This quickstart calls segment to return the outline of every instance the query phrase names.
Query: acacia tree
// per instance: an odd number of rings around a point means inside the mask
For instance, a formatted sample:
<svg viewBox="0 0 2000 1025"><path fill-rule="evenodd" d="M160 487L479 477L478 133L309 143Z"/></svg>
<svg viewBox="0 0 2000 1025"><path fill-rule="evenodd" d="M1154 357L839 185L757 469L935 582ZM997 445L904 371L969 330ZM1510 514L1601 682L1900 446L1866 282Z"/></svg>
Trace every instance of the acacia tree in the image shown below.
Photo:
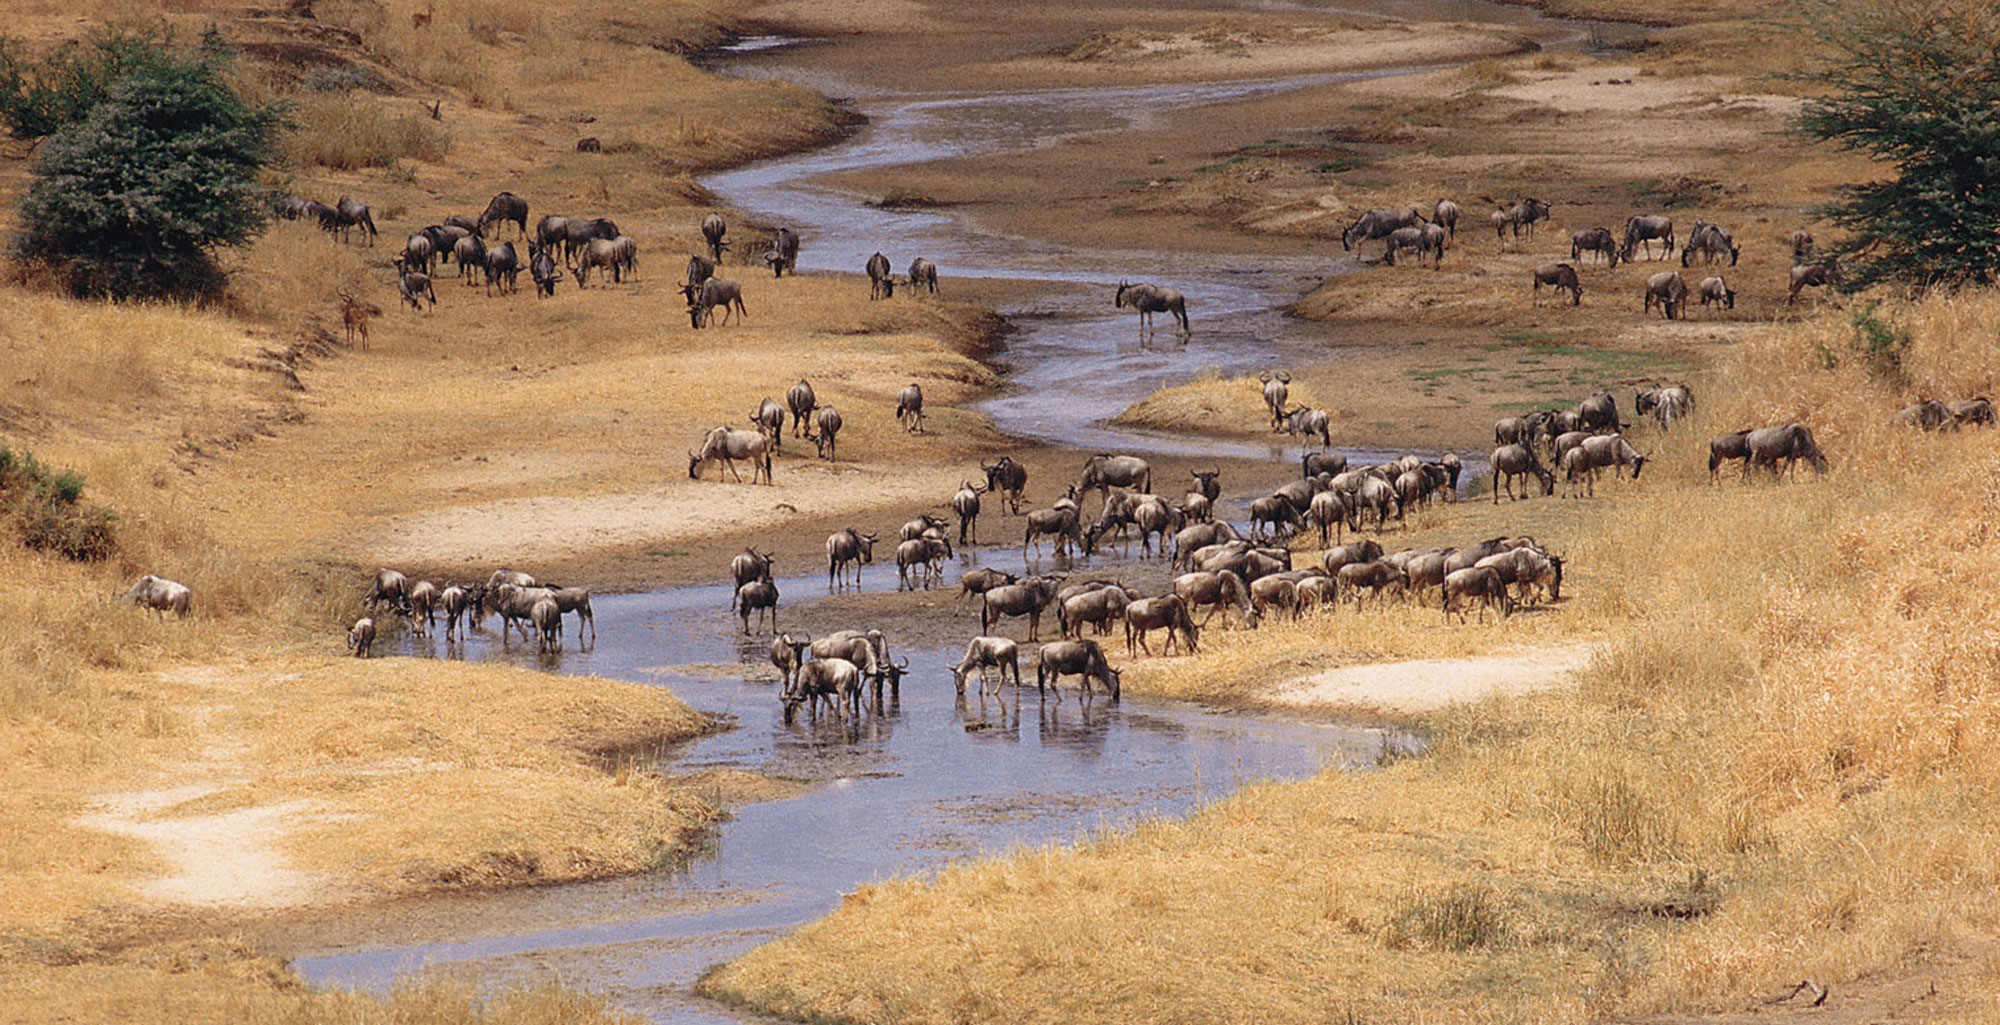
<svg viewBox="0 0 2000 1025"><path fill-rule="evenodd" d="M1847 288L1858 289L1886 281L1922 287L1991 283L2000 277L2000 7L1989 0L1802 0L1801 27L1820 52L1816 66L1798 76L1824 91L1805 102L1796 127L1810 136L1867 153L1894 168L1893 178L1844 187L1823 213L1851 234L1835 251L1848 259Z"/></svg>
<svg viewBox="0 0 2000 1025"><path fill-rule="evenodd" d="M216 294L224 279L211 254L214 247L247 243L265 223L256 176L271 159L278 112L248 105L222 81L228 55L211 46L147 62L114 84L80 121L54 131L41 146L33 165L34 179L21 204L21 229L14 243L16 257L51 271L76 294L119 297L200 297Z"/></svg>

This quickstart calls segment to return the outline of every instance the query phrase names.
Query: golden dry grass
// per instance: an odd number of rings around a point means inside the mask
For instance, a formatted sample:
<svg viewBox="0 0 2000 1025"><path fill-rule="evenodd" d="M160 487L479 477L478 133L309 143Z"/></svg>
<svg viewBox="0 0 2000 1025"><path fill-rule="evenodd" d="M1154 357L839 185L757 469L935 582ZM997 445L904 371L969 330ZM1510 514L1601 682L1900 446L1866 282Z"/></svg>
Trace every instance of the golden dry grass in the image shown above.
<svg viewBox="0 0 2000 1025"><path fill-rule="evenodd" d="M1184 383L1163 387L1119 413L1112 422L1120 425L1160 430L1268 436L1269 414L1262 397L1263 381L1249 376L1224 378L1212 370ZM1319 401L1309 386L1288 387L1288 407L1319 407Z"/></svg>
<svg viewBox="0 0 2000 1025"><path fill-rule="evenodd" d="M1886 425L1907 394L1847 358L1828 370L1824 352L1844 353L1853 328L1832 316L1761 333L1703 401L1701 422L1660 446L1648 486L1609 500L1569 543L1577 563L1598 566L1563 615L1604 624L1606 644L1571 692L1463 706L1430 718L1430 752L1369 773L1250 788L1183 823L1152 824L1068 850L1038 849L858 891L832 916L712 974L707 990L791 1017L920 1022L1059 1020L1080 1022L1378 1020L1583 1022L1611 1015L1742 1007L1808 976L1836 985L1927 964L1957 964L2000 924L1994 766L2000 750L2000 696L1987 596L2000 584L2000 542L1990 528L2000 433L1917 436ZM1985 293L1884 310L1912 331L1909 377L1953 396L1983 391L2000 350L2000 297ZM1820 482L1709 486L1702 458L1704 429L1799 418L1812 423L1835 468ZM1331 646L1356 643L1350 627L1334 626ZM1223 671L1245 656L1217 647ZM1983 1020L1988 1001L1955 1020ZM1451 651L1465 630L1437 637Z"/></svg>

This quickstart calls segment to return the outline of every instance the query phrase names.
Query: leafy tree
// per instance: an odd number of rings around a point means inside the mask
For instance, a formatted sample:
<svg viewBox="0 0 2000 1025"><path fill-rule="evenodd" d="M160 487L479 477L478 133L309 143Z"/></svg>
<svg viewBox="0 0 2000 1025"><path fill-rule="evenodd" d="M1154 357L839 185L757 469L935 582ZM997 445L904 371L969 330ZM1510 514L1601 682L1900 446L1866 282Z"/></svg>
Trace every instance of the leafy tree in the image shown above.
<svg viewBox="0 0 2000 1025"><path fill-rule="evenodd" d="M272 136L280 119L277 110L246 105L221 79L229 56L213 46L152 59L116 82L79 122L56 130L42 145L33 165L34 180L21 204L21 230L14 243L17 257L51 270L77 294L122 297L200 297L217 293L224 279L210 252L216 246L246 244L265 222L256 177L273 156Z"/></svg>
<svg viewBox="0 0 2000 1025"><path fill-rule="evenodd" d="M1823 92L1805 103L1796 127L1810 136L1868 153L1896 170L1893 178L1845 187L1824 213L1852 234L1836 251L1848 259L1846 288L1855 289L1890 281L1922 287L1993 283L2000 274L2000 7L1989 0L1802 0L1801 28L1821 52L1817 65L1799 76Z"/></svg>
<svg viewBox="0 0 2000 1025"><path fill-rule="evenodd" d="M107 98L113 86L131 75L157 73L175 64L175 53L158 37L149 33L103 32L82 41L71 41L37 58L20 41L0 37L0 117L15 138L38 139L83 120L96 105Z"/></svg>

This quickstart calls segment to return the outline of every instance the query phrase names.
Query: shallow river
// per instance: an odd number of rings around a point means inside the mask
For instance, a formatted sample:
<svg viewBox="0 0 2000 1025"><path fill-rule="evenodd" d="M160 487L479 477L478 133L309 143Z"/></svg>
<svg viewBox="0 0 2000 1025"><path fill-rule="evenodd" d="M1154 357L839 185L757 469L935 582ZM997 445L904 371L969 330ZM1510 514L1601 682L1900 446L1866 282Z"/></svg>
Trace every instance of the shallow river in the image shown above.
<svg viewBox="0 0 2000 1025"><path fill-rule="evenodd" d="M737 728L656 756L672 772L736 767L811 781L801 796L742 807L689 866L634 879L424 901L346 916L292 942L299 970L317 982L381 989L415 969L467 964L500 979L555 973L661 1022L728 1022L743 1017L691 995L700 971L824 914L854 887L1024 845L1066 842L1153 816L1179 816L1254 779L1302 777L1329 765L1363 768L1408 739L1373 731L1222 714L1137 699L1081 705L1072 690L1043 702L1032 687L997 699L955 694L942 641L899 643L893 621L884 622L894 655L912 664L899 700L855 723L782 721L767 660L768 639L745 640L719 585L596 599L601 642L548 657L477 634L461 651L403 637L399 654L505 659L547 669L668 685L697 709L735 717ZM857 269L884 238L933 257L952 274L1047 281L1031 304L1003 311L1016 326L1001 363L1008 387L983 408L1008 433L1083 447L1255 457L1277 454L1267 445L1151 437L1108 428L1101 421L1154 388L1211 367L1234 373L1270 366L1313 345L1276 310L1328 270L1323 264L1221 255L1088 252L988 233L947 213L882 211L810 179L831 172L1038 145L1070 134L1128 127L1166 110L1329 80L966 96L860 98L870 126L843 145L714 177L707 183L735 206L802 232L804 268ZM1110 308L1118 268L1136 267L1189 294L1197 331L1190 344L1137 345L1131 316ZM787 628L822 633L848 613L820 579L782 580ZM783 73L785 49L752 41L741 59L762 74ZM1454 17L1521 24L1530 18L1516 9L1452 3ZM893 587L893 570L872 567L870 588Z"/></svg>

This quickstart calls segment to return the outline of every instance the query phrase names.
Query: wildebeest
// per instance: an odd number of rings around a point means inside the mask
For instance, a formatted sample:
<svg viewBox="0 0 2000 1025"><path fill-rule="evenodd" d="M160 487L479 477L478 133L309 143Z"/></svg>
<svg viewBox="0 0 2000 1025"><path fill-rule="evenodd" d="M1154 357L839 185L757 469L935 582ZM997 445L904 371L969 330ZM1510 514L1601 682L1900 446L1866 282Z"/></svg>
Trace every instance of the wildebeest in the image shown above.
<svg viewBox="0 0 2000 1025"><path fill-rule="evenodd" d="M770 439L758 431L745 431L718 425L705 435L700 452L689 451L689 479L699 480L702 470L710 463L720 461L728 468L735 480L740 483L741 479L735 465L737 460L749 460L753 466L753 484L761 474L765 483L772 484L772 453L774 446Z"/></svg>
<svg viewBox="0 0 2000 1025"><path fill-rule="evenodd" d="M1146 635L1153 629L1165 629L1167 633L1162 654L1173 651L1177 633L1185 639L1184 650L1190 654L1198 653L1197 639L1198 631L1188 610L1186 601L1175 593L1162 596L1137 599L1126 607L1124 616L1128 655L1151 654Z"/></svg>
<svg viewBox="0 0 2000 1025"><path fill-rule="evenodd" d="M797 384L788 389L786 396L787 407L792 417L792 434L797 437L809 432L811 427L809 419L817 407L816 393L808 380L802 378Z"/></svg>
<svg viewBox="0 0 2000 1025"><path fill-rule="evenodd" d="M980 496L986 489L969 481L964 481L949 503L958 519L959 544L976 543L976 523L981 507Z"/></svg>
<svg viewBox="0 0 2000 1025"><path fill-rule="evenodd" d="M1408 577L1401 567L1389 561L1378 559L1373 561L1343 565L1335 573L1339 595L1343 597L1352 596L1358 608L1368 596L1373 596L1379 604L1386 601L1390 594L1401 594L1407 590ZM1361 594L1364 589L1368 595Z"/></svg>
<svg viewBox="0 0 2000 1025"><path fill-rule="evenodd" d="M719 264L722 258L722 250L729 245L723 240L727 230L726 222L718 213L708 213L700 223L700 230L710 248L710 258Z"/></svg>
<svg viewBox="0 0 2000 1025"><path fill-rule="evenodd" d="M622 233L614 222L606 218L566 218L563 227L562 245L566 260L574 259L579 253L587 249L595 241L611 241L617 239Z"/></svg>
<svg viewBox="0 0 2000 1025"><path fill-rule="evenodd" d="M516 222L519 236L526 236L529 207L526 200L509 191L502 191L491 198L488 205L479 217L477 223L478 228L483 235L488 226L508 221Z"/></svg>
<svg viewBox="0 0 2000 1025"><path fill-rule="evenodd" d="M559 652L562 647L561 615L559 606L553 597L545 596L536 600L530 607L529 618L536 630L538 650L544 653Z"/></svg>
<svg viewBox="0 0 2000 1025"><path fill-rule="evenodd" d="M753 425L773 441L774 450L782 452L781 439L784 425L785 411L772 397L766 396L748 418Z"/></svg>
<svg viewBox="0 0 2000 1025"><path fill-rule="evenodd" d="M1801 263L1811 256L1815 248L1815 240L1813 235L1804 228L1793 230L1788 239L1794 261Z"/></svg>
<svg viewBox="0 0 2000 1025"><path fill-rule="evenodd" d="M1536 266L1532 271L1532 285L1534 301L1539 304L1539 293L1544 285L1551 286L1558 293L1567 290L1572 294L1572 306L1579 306L1582 289L1578 276L1573 266L1567 263L1550 263Z"/></svg>
<svg viewBox="0 0 2000 1025"><path fill-rule="evenodd" d="M1108 634L1111 622L1122 617L1128 607L1138 596L1120 585L1110 584L1106 586L1091 587L1079 593L1065 597L1059 593L1057 607L1059 622L1064 636L1081 636L1085 624L1097 626L1099 634Z"/></svg>
<svg viewBox="0 0 2000 1025"><path fill-rule="evenodd" d="M1790 290L1786 301L1788 305L1795 303L1800 292L1805 288L1843 284L1845 275L1837 259L1830 258L1823 261L1807 265L1795 265L1790 270Z"/></svg>
<svg viewBox="0 0 2000 1025"><path fill-rule="evenodd" d="M1386 265L1395 266L1398 251L1407 249L1415 252L1418 266L1422 266L1427 255L1431 258L1433 269L1440 268L1446 245L1447 234L1444 228L1426 223L1420 225L1395 229L1386 239L1383 261Z"/></svg>
<svg viewBox="0 0 2000 1025"><path fill-rule="evenodd" d="M1491 567L1472 567L1454 571L1445 577L1442 587L1442 606L1447 623L1455 611L1461 623L1465 622L1464 605L1469 599L1480 602L1479 617L1483 623L1486 608L1490 605L1498 608L1503 618L1511 614L1513 607L1512 599L1499 572Z"/></svg>
<svg viewBox="0 0 2000 1025"><path fill-rule="evenodd" d="M543 298L552 297L559 277L555 260L549 249L530 242L530 270L531 278L536 285L539 297Z"/></svg>
<svg viewBox="0 0 2000 1025"><path fill-rule="evenodd" d="M988 590L1017 582L1017 576L992 568L979 568L965 572L961 578L961 589L954 598L954 607L967 596L978 597Z"/></svg>
<svg viewBox="0 0 2000 1025"><path fill-rule="evenodd" d="M1656 386L1645 391L1635 392L1635 410L1638 415L1653 414L1663 432L1670 430L1674 422L1692 411L1694 403L1691 391L1685 384L1670 386Z"/></svg>
<svg viewBox="0 0 2000 1025"><path fill-rule="evenodd" d="M753 548L748 548L731 559L731 571L734 584L737 588L756 580L772 578L771 566L774 555L773 551L760 553ZM731 611L735 611L735 595L732 591Z"/></svg>
<svg viewBox="0 0 2000 1025"><path fill-rule="evenodd" d="M438 605L446 620L445 637L448 643L459 639L462 619L470 608L472 601L472 593L468 588L448 582L446 587L438 594Z"/></svg>
<svg viewBox="0 0 2000 1025"><path fill-rule="evenodd" d="M843 424L842 416L835 407L829 405L819 408L814 416L818 432L809 434L811 440L815 443L819 458L831 461L837 460L837 436Z"/></svg>
<svg viewBox="0 0 2000 1025"><path fill-rule="evenodd" d="M895 417L904 427L907 433L922 433L924 417L922 389L918 383L912 382L899 392Z"/></svg>
<svg viewBox="0 0 2000 1025"><path fill-rule="evenodd" d="M950 543L944 537L922 536L900 542L895 552L899 578L898 590L929 589L942 580L942 561L952 555ZM912 582L911 575L914 569L917 579Z"/></svg>
<svg viewBox="0 0 2000 1025"><path fill-rule="evenodd" d="M1644 310L1649 313L1657 304L1668 321L1674 319L1683 311L1688 292L1687 284L1678 271L1662 271L1648 277L1644 292Z"/></svg>
<svg viewBox="0 0 2000 1025"><path fill-rule="evenodd" d="M567 235L567 226L570 219L564 215L546 214L537 220L534 235L535 243L552 250L563 243Z"/></svg>
<svg viewBox="0 0 2000 1025"><path fill-rule="evenodd" d="M1052 536L1057 555L1068 555L1074 547L1082 547L1084 540L1081 530L1079 511L1072 505L1030 511L1026 517L1022 550L1024 559L1032 542L1039 557L1041 536Z"/></svg>
<svg viewBox="0 0 2000 1025"><path fill-rule="evenodd" d="M894 282L889 261L885 255L878 251L868 258L865 265L865 270L870 280L870 301L879 300L893 297Z"/></svg>
<svg viewBox="0 0 2000 1025"><path fill-rule="evenodd" d="M1456 224L1461 212L1459 205L1447 198L1440 198L1435 205L1432 219L1434 223L1445 228L1450 238L1455 241Z"/></svg>
<svg viewBox="0 0 2000 1025"><path fill-rule="evenodd" d="M1826 473L1828 465L1809 428L1802 424L1794 422L1786 425L1761 428L1749 432L1745 440L1748 449L1746 475L1750 468L1761 467L1769 469L1774 477L1780 474L1780 460L1784 463L1784 469L1795 473L1798 461L1804 460L1818 473Z"/></svg>
<svg viewBox="0 0 2000 1025"><path fill-rule="evenodd" d="M459 277L464 287L475 287L478 283L478 278L485 265L486 246L479 235L467 235L454 241L452 253L459 266Z"/></svg>
<svg viewBox="0 0 2000 1025"><path fill-rule="evenodd" d="M947 667L952 670L957 693L964 694L966 676L977 668L981 681L980 694L986 694L986 668L991 667L996 670L995 692L1007 683L1010 676L1017 689L1021 685L1018 662L1018 644L1010 638L981 636L969 640L964 656L958 664Z"/></svg>
<svg viewBox="0 0 2000 1025"><path fill-rule="evenodd" d="M1081 676L1079 702L1093 694L1092 680L1102 682L1112 700L1117 701L1120 694L1120 673L1109 665L1101 648L1096 642L1088 640L1066 640L1043 645L1037 655L1038 691L1055 688L1060 702L1060 678L1065 675Z"/></svg>
<svg viewBox="0 0 2000 1025"><path fill-rule="evenodd" d="M790 271L796 274L796 263L799 244L799 237L787 227L778 227L769 248L763 257L765 261L774 271L774 277L782 277L785 272Z"/></svg>
<svg viewBox="0 0 2000 1025"><path fill-rule="evenodd" d="M494 285L499 284L510 294L518 291L519 262L514 243L510 241L488 250L485 254L484 267L487 293L490 297Z"/></svg>
<svg viewBox="0 0 2000 1025"><path fill-rule="evenodd" d="M1262 383L1262 398L1271 414L1273 433L1284 431L1285 415L1289 394L1288 386L1291 379L1289 373L1281 371L1274 374L1268 370L1259 374L1259 379Z"/></svg>
<svg viewBox="0 0 2000 1025"><path fill-rule="evenodd" d="M1309 444L1316 435L1323 448L1331 446L1330 435L1330 416L1325 410L1301 406L1286 412L1286 426L1287 432L1301 437L1301 442Z"/></svg>
<svg viewBox="0 0 2000 1025"><path fill-rule="evenodd" d="M1199 625L1205 627L1210 620L1226 606L1235 609L1243 626L1247 628L1256 628L1259 620L1250 598L1248 587L1240 575L1227 570L1197 570L1176 576L1174 583L1174 593L1185 602L1190 612L1205 605L1211 607L1207 616L1203 617Z"/></svg>
<svg viewBox="0 0 2000 1025"><path fill-rule="evenodd" d="M428 298L432 309L436 304L436 296L429 276L408 266L404 259L399 257L394 263L398 273L398 290L402 301L408 303L413 310L423 310L422 299Z"/></svg>
<svg viewBox="0 0 2000 1025"><path fill-rule="evenodd" d="M357 227L365 229L369 245L373 246L378 233L372 218L372 211L368 205L355 200L348 196L342 194L333 208L334 222L342 240L345 241L350 229Z"/></svg>
<svg viewBox="0 0 2000 1025"><path fill-rule="evenodd" d="M1145 283L1134 285L1121 280L1113 303L1118 308L1134 308L1139 315L1140 331L1142 337L1153 330L1153 314L1166 311L1178 324L1181 334L1185 338L1191 334L1184 296L1178 290L1160 287Z"/></svg>
<svg viewBox="0 0 2000 1025"><path fill-rule="evenodd" d="M1151 493L1152 473L1150 464L1142 458L1099 453L1087 459L1081 470L1076 486L1077 492L1084 492L1094 488L1107 498L1111 487L1123 487Z"/></svg>
<svg viewBox="0 0 2000 1025"><path fill-rule="evenodd" d="M1526 496L1515 496L1513 488L1514 480L1519 477L1532 475L1542 483L1544 495L1552 494L1554 489L1554 477L1540 462L1531 445L1520 441L1497 447L1490 456L1490 465L1494 472L1493 501L1497 504L1503 489L1511 500Z"/></svg>
<svg viewBox="0 0 2000 1025"><path fill-rule="evenodd" d="M1985 427L1995 426L1996 420L1996 410L1991 400L1982 396L1948 403L1947 408L1958 426L1971 425Z"/></svg>
<svg viewBox="0 0 2000 1025"><path fill-rule="evenodd" d="M1719 276L1710 276L1701 280L1696 289L1702 307L1718 306L1724 309L1733 309L1736 293L1730 289L1723 278Z"/></svg>
<svg viewBox="0 0 2000 1025"><path fill-rule="evenodd" d="M1356 242L1386 238L1399 229L1414 227L1426 223L1417 209L1396 210L1379 208L1362 213L1342 233L1343 250L1351 251Z"/></svg>
<svg viewBox="0 0 2000 1025"><path fill-rule="evenodd" d="M427 274L431 272L436 252L435 245L430 235L420 231L407 236L403 259L404 264Z"/></svg>
<svg viewBox="0 0 2000 1025"><path fill-rule="evenodd" d="M1005 617L1026 616L1030 622L1028 640L1033 643L1037 638L1040 615L1054 599L1061 584L1060 577L1030 577L1016 583L990 588L982 593L981 634L991 634L993 625Z"/></svg>
<svg viewBox="0 0 2000 1025"><path fill-rule="evenodd" d="M1623 244L1620 253L1621 260L1631 262L1643 244L1649 259L1653 259L1652 242L1658 239L1665 246L1659 258L1671 256L1677 246L1672 218L1661 215L1637 215L1628 219L1625 225Z"/></svg>
<svg viewBox="0 0 2000 1025"><path fill-rule="evenodd" d="M1011 514L1019 515L1028 473L1024 467L1012 460L1010 456L1004 455L991 464L981 463L981 470L986 474L988 491L999 493L1006 500Z"/></svg>
<svg viewBox="0 0 2000 1025"><path fill-rule="evenodd" d="M370 657L373 644L376 638L376 625L371 617L362 617L354 622L350 627L347 634L347 645L355 657L364 658Z"/></svg>
<svg viewBox="0 0 2000 1025"><path fill-rule="evenodd" d="M1615 397L1607 392L1598 392L1588 396L1579 402L1576 411L1582 430L1593 432L1616 431L1623 427L1616 409Z"/></svg>
<svg viewBox="0 0 2000 1025"><path fill-rule="evenodd" d="M1359 530L1364 510L1373 512L1376 517L1376 529L1378 533L1385 528L1387 518L1391 515L1403 516L1393 484L1378 477L1369 476L1359 482L1350 496L1349 530Z"/></svg>
<svg viewBox="0 0 2000 1025"><path fill-rule="evenodd" d="M846 586L847 565L853 564L854 586L858 591L861 587L861 568L872 562L872 550L878 536L873 533L862 533L851 527L827 536L826 549L828 558L829 590L837 590Z"/></svg>
<svg viewBox="0 0 2000 1025"><path fill-rule="evenodd" d="M779 594L774 582L768 579L761 579L745 584L738 588L736 599L737 611L743 622L743 631L746 636L752 633L750 625L751 618L761 611L767 614L772 632L777 634L776 612Z"/></svg>
<svg viewBox="0 0 2000 1025"><path fill-rule="evenodd" d="M861 669L846 659L836 657L816 658L798 667L791 686L784 691L781 698L785 723L791 723L800 704L808 705L808 714L814 716L823 701L837 716L843 716L842 706L849 704L855 707L857 716L862 686Z"/></svg>
<svg viewBox="0 0 2000 1025"><path fill-rule="evenodd" d="M1956 421L1943 402L1933 399L1924 399L1904 407L1891 417L1891 423L1897 426L1910 427L1928 431L1935 431L1950 426L1956 428Z"/></svg>
<svg viewBox="0 0 2000 1025"><path fill-rule="evenodd" d="M170 610L179 618L186 618L190 612L192 591L186 585L151 574L146 574L138 579L124 595L123 599L153 611L161 618Z"/></svg>
<svg viewBox="0 0 2000 1025"><path fill-rule="evenodd" d="M1731 266L1736 266L1741 249L1734 243L1732 235L1724 228L1703 220L1697 220L1682 250L1682 267L1691 266L1691 258L1697 253L1701 254L1705 263L1711 264L1726 255Z"/></svg>
<svg viewBox="0 0 2000 1025"><path fill-rule="evenodd" d="M1744 472L1747 477L1749 452L1748 442L1749 428L1713 437L1709 442L1709 460L1708 465L1712 483L1718 478L1720 465L1728 460L1741 459L1745 461Z"/></svg>
<svg viewBox="0 0 2000 1025"><path fill-rule="evenodd" d="M1311 477L1322 475L1337 475L1346 471L1349 463L1348 457L1343 453L1336 451L1304 452L1301 457L1302 476Z"/></svg>
<svg viewBox="0 0 2000 1025"><path fill-rule="evenodd" d="M811 638L796 639L787 633L774 638L769 651L769 659L781 675L781 694L792 690L798 670L806 663L805 651L811 642Z"/></svg>
<svg viewBox="0 0 2000 1025"><path fill-rule="evenodd" d="M1162 556L1166 555L1169 532L1179 529L1184 521L1184 512L1171 505L1162 496L1148 496L1135 504L1132 511L1132 522L1139 529L1142 545L1142 553L1151 554L1152 538L1157 535L1159 539L1159 551Z"/></svg>
<svg viewBox="0 0 2000 1025"><path fill-rule="evenodd" d="M579 252L577 261L571 270L579 289L587 287L587 276L592 267L601 268L611 273L614 283L622 283L622 248L613 240L595 238L588 241Z"/></svg>
<svg viewBox="0 0 2000 1025"><path fill-rule="evenodd" d="M914 259L909 268L909 285L913 292L918 289L923 289L933 295L937 293L937 268L934 262L926 258L919 257Z"/></svg>
<svg viewBox="0 0 2000 1025"><path fill-rule="evenodd" d="M410 585L407 596L408 610L415 637L427 637L435 621L435 613L439 593L436 585L426 580L418 580Z"/></svg>
<svg viewBox="0 0 2000 1025"><path fill-rule="evenodd" d="M714 277L702 283L699 289L690 287L683 290L687 303L692 326L697 329L714 325L714 311L718 306L724 310L723 324L727 325L733 312L739 322L747 316L740 286L734 279Z"/></svg>
<svg viewBox="0 0 2000 1025"><path fill-rule="evenodd" d="M1572 237L1572 259L1576 260L1586 253L1601 261L1608 261L1610 267L1615 268L1620 261L1620 244L1609 228L1600 226L1573 232Z"/></svg>

